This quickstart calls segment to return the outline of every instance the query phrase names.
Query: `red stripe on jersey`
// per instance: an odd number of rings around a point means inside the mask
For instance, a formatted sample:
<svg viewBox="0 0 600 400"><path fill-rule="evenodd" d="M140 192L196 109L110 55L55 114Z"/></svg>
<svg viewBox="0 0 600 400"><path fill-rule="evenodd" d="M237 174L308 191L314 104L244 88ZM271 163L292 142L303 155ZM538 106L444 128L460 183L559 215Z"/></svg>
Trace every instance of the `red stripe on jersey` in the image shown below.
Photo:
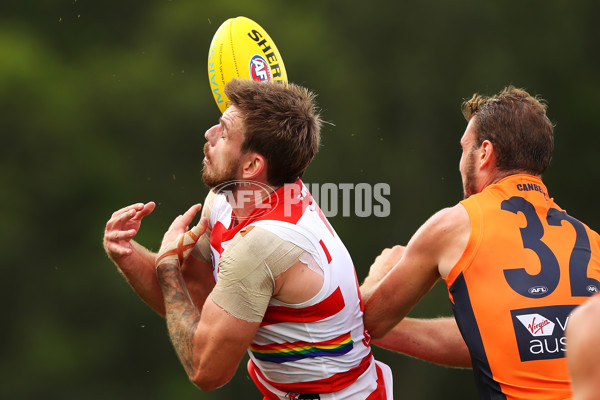
<svg viewBox="0 0 600 400"><path fill-rule="evenodd" d="M222 254L224 250L222 246L222 242L226 240L222 237L227 230L227 228L218 220L212 228L210 235L210 241L212 246L217 250L219 254Z"/></svg>
<svg viewBox="0 0 600 400"><path fill-rule="evenodd" d="M340 288L338 287L331 295L319 303L303 308L294 308L282 306L269 306L266 311L261 324L263 326L279 323L292 322L302 322L306 323L319 321L332 316L341 311L345 307L345 302Z"/></svg>
<svg viewBox="0 0 600 400"><path fill-rule="evenodd" d="M333 229L329 222L318 205L315 204L315 208L320 218L325 225L333 236L335 236Z"/></svg>
<svg viewBox="0 0 600 400"><path fill-rule="evenodd" d="M344 372L338 373L326 378L318 380L292 383L281 383L273 382L267 379L259 368L255 366L251 358L247 366L251 376L255 379L255 374L272 386L281 391L286 392L293 392L305 394L333 393L341 390L347 387L356 381L368 368L373 361L373 357L371 351L356 367ZM372 399L378 399L377 396Z"/></svg>
<svg viewBox="0 0 600 400"><path fill-rule="evenodd" d="M252 359L249 359L247 365L247 369L251 378L259 390L264 396L263 400L279 400L279 397L274 394L266 388L258 378L257 373L258 369L253 362Z"/></svg>
<svg viewBox="0 0 600 400"><path fill-rule="evenodd" d="M387 400L387 396L385 383L382 371L380 367L376 363L377 379L377 386L376 390L369 395L366 400Z"/></svg>
<svg viewBox="0 0 600 400"><path fill-rule="evenodd" d="M332 259L332 258L328 250L323 241L324 240L320 240L319 242L324 251L327 258L329 264L331 263Z"/></svg>

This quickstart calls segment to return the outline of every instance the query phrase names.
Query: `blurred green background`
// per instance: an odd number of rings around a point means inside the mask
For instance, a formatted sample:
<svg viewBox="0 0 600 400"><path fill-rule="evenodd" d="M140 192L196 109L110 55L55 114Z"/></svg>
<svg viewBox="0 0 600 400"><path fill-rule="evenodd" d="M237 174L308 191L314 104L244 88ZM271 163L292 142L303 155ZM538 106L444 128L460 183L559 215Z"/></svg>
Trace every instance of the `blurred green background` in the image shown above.
<svg viewBox="0 0 600 400"><path fill-rule="evenodd" d="M330 220L352 253L360 281L366 276L369 265L382 248L407 241L420 224L440 208L455 204L463 196L458 169L459 141L466 125L459 104L475 92L493 94L509 84L525 88L549 101L549 116L556 125L556 152L545 181L559 204L593 228L598 228L598 181L600 58L598 50L600 3L593 1L440 0L382 1L216 1L170 0L38 1L4 0L0 4L1 221L3 322L0 332L0 399L211 399L260 398L242 365L228 386L205 394L190 384L168 340L164 322L138 299L104 254L101 244L104 226L112 211L134 202L155 200L159 207L143 224L138 240L155 251L171 219L207 194L200 180L204 131L220 117L209 90L206 68L209 41L219 25L227 18L242 15L256 20L270 33L283 56L290 80L317 91L324 118L333 124L324 126L323 147L304 178L307 183L390 183L391 216L387 218L334 217ZM476 397L470 371L444 368L378 349L375 355L393 368L396 399L463 399ZM445 287L439 284L410 315L417 316L450 315Z"/></svg>

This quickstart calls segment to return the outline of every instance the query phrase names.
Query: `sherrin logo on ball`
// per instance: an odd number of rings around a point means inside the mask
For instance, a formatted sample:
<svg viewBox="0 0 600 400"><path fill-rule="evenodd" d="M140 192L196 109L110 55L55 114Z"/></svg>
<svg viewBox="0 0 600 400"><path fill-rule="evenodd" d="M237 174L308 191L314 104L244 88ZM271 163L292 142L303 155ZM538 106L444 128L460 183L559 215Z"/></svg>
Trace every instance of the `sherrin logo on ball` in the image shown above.
<svg viewBox="0 0 600 400"><path fill-rule="evenodd" d="M243 78L264 81L269 81L282 83L287 82L287 75L283 61L279 52L273 41L266 31L252 20L242 16L226 20L217 30L210 45L208 57L208 75L210 87L215 101L221 112L225 111L228 100L224 92L224 85L233 78Z"/></svg>

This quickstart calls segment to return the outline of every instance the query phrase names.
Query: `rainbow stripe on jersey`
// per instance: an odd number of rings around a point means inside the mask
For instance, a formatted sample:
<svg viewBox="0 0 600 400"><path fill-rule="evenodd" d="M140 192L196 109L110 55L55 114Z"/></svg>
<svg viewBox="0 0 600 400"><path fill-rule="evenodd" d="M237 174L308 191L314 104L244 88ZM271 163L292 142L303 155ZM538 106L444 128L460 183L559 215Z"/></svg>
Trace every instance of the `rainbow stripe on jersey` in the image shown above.
<svg viewBox="0 0 600 400"><path fill-rule="evenodd" d="M291 343L278 343L263 345L252 344L249 349L258 360L279 363L291 362L307 358L313 358L323 356L338 356L348 353L353 347L353 343L350 332L327 341L313 343L300 341Z"/></svg>

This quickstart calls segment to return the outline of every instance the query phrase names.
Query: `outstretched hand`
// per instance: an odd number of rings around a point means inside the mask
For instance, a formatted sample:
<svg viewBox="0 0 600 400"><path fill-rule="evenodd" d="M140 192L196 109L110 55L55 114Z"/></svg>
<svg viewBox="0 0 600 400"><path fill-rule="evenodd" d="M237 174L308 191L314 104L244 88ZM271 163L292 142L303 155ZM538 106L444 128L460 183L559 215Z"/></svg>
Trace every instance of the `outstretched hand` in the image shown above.
<svg viewBox="0 0 600 400"><path fill-rule="evenodd" d="M133 248L131 241L137 234L140 228L142 219L153 211L155 207L155 202L150 202L145 204L139 203L125 207L113 213L106 225L103 242L106 253L113 261L124 256L130 256L133 252Z"/></svg>
<svg viewBox="0 0 600 400"><path fill-rule="evenodd" d="M201 218L196 226L189 230L189 226L192 221L201 208L201 204L196 204L183 214L177 217L171 224L164 236L162 242L156 261L156 268L163 264L170 263L176 263L181 266L194 247L199 238L206 230L208 226L208 222L207 218Z"/></svg>

